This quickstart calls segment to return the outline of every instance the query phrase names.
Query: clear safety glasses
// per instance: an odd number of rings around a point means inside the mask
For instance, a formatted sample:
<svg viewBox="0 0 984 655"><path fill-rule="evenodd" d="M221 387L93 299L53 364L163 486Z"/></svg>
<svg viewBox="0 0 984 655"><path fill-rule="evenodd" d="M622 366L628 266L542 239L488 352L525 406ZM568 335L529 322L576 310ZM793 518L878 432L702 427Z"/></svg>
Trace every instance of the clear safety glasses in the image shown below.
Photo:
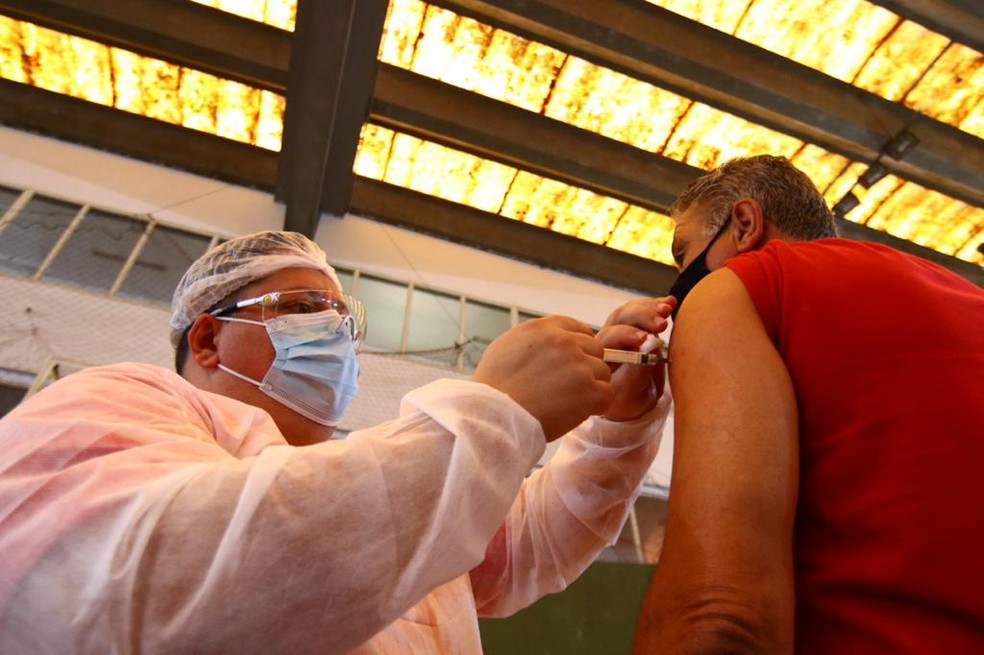
<svg viewBox="0 0 984 655"><path fill-rule="evenodd" d="M342 317L351 316L352 339L358 347L364 339L366 327L366 312L363 303L351 295L331 290L291 290L269 292L261 296L245 299L213 310L209 313L214 316L221 316L250 307L259 306L262 311L262 320L266 320L290 315L311 314L331 310L338 312Z"/></svg>

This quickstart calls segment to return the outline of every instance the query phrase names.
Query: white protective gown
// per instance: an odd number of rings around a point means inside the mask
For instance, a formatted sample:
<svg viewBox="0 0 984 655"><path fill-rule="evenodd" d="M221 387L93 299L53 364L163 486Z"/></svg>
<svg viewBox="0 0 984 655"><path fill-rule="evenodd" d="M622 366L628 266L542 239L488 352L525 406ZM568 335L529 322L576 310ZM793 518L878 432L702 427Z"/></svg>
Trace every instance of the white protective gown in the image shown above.
<svg viewBox="0 0 984 655"><path fill-rule="evenodd" d="M546 447L540 425L509 397L483 384L442 379L409 393L401 403L400 418L337 440L301 448L288 446L268 414L241 402L200 390L166 369L140 363L90 368L59 381L18 406L0 424L0 654L129 653L360 653L481 654L477 616L505 616L572 582L617 535L657 450L669 398L649 416L629 424L593 419L569 436L544 468L525 478Z"/></svg>

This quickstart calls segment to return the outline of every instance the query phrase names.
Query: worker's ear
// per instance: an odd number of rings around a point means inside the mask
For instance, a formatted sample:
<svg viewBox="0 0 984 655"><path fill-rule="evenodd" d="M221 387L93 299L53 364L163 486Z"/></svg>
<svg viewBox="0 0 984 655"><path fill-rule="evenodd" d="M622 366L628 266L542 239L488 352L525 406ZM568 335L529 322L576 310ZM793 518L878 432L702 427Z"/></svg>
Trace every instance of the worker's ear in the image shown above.
<svg viewBox="0 0 984 655"><path fill-rule="evenodd" d="M221 322L209 314L203 314L198 316L190 328L188 334L188 345L189 353L199 366L203 368L214 368L219 364L218 345L217 338Z"/></svg>
<svg viewBox="0 0 984 655"><path fill-rule="evenodd" d="M751 198L745 197L734 203L731 216L732 228L738 252L742 253L757 249L765 242L767 229L766 222L763 215L761 207L757 201Z"/></svg>

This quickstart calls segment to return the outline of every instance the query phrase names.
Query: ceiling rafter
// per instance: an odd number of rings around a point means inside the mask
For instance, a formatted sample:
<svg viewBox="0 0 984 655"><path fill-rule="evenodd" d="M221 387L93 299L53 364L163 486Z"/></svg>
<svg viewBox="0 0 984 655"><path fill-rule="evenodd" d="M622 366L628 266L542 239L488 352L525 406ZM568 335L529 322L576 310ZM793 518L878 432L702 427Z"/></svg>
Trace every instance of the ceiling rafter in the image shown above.
<svg viewBox="0 0 984 655"><path fill-rule="evenodd" d="M665 157L654 156L642 150L552 119L386 64L380 64L370 116L374 123L430 141L658 211L666 211L677 195L701 173L698 169ZM530 134L538 137L531 141Z"/></svg>
<svg viewBox="0 0 984 655"><path fill-rule="evenodd" d="M285 228L314 236L322 211L341 217L348 209L360 131L368 111L378 61L376 57L386 15L388 0L306 0L298 3L298 18L290 56L283 143L280 153L275 197L286 205Z"/></svg>

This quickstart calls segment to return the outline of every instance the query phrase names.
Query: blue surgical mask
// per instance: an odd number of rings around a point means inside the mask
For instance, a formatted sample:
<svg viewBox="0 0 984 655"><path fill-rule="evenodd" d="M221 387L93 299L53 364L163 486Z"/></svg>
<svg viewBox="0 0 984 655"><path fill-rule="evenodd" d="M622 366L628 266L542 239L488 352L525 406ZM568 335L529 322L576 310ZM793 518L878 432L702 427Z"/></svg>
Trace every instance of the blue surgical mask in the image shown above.
<svg viewBox="0 0 984 655"><path fill-rule="evenodd" d="M275 350L275 358L263 380L259 382L219 364L219 368L235 376L257 385L260 390L277 401L319 424L334 428L357 391L360 370L352 337L352 316L343 317L333 309L311 314L292 314L262 321L220 316L219 320L256 324L265 326Z"/></svg>
<svg viewBox="0 0 984 655"><path fill-rule="evenodd" d="M674 296L677 300L677 304L670 316L675 320L678 312L685 298L694 287L705 277L710 273L706 262L707 254L714 243L724 231L730 222L730 217L720 227L707 245L697 256L679 275L667 294Z"/></svg>

